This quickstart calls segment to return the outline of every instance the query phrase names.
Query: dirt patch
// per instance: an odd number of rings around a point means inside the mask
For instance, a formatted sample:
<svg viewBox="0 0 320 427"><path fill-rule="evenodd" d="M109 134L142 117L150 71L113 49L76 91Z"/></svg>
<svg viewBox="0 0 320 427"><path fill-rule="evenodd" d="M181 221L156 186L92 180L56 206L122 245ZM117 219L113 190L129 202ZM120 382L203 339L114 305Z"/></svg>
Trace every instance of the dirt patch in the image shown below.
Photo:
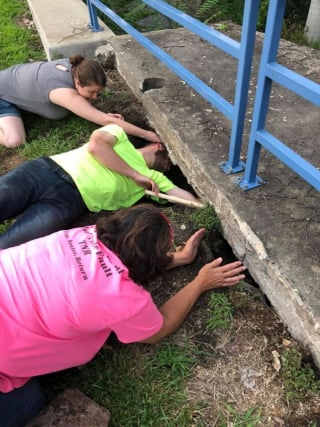
<svg viewBox="0 0 320 427"><path fill-rule="evenodd" d="M282 355L290 348L295 348L303 353L303 362L311 362L308 356L289 335L285 327L249 276L245 284L223 291L231 302L232 310L232 320L228 329L217 328L212 330L208 328L208 308L209 294L203 295L177 333L168 340L185 342L186 338L191 345L196 345L204 351L194 367L194 374L188 381L187 389L190 406L199 408L198 401L203 402L200 409L194 411L194 425L211 426L231 426L242 425L248 427L249 425L299 427L320 425L320 399L318 394L301 392L299 398L292 401L287 399L284 378L282 374ZM219 233L210 233L206 238L200 249L199 255L192 265L170 271L167 275L154 283L152 292L157 303L161 303L194 277L203 264L215 257L222 255L227 262L233 258L232 251ZM114 69L107 72L109 96L102 96L96 102L97 107L104 111L121 113L126 120L143 127L148 127L145 112ZM181 245L195 230L190 220L192 209L175 205L169 205L163 209L173 222L176 245ZM2 173L11 169L24 160L13 150L0 150ZM237 423L235 414L247 414L251 411L257 415L257 423L249 422ZM188 184L177 168L172 171L171 178L179 185L188 188ZM89 215L79 219L76 225L93 223L99 215ZM132 140L137 145L142 143L137 139ZM140 348L142 361L144 350Z"/></svg>
<svg viewBox="0 0 320 427"><path fill-rule="evenodd" d="M210 294L203 295L179 330L173 337L174 341L188 342L198 345L209 357L200 358L194 369L194 374L188 382L187 388L190 403L193 407L199 401L203 402L203 408L194 412L194 425L215 426L287 426L317 426L320 419L320 397L316 394L306 395L302 392L294 401L287 400L285 382L282 372L282 356L290 349L296 349L302 353L303 362L310 363L310 358L289 335L284 325L252 279L248 275L246 282L226 290L216 292L225 294L231 303L233 319L229 328L225 329L218 328L213 330L208 329L208 320L209 312L208 305ZM215 236L208 235L202 246L197 260L190 266L172 271L168 280L163 279L154 290L155 297L163 300L175 292L195 276L201 265L218 256L223 256L226 261L233 258L231 249L221 236L215 234ZM188 208L174 206L174 219L178 211L181 217L173 220L176 243L181 244L194 230L188 219L193 212ZM248 414L252 411L256 415L257 425L250 421ZM167 290L163 296L163 288ZM279 361L280 365L275 364Z"/></svg>

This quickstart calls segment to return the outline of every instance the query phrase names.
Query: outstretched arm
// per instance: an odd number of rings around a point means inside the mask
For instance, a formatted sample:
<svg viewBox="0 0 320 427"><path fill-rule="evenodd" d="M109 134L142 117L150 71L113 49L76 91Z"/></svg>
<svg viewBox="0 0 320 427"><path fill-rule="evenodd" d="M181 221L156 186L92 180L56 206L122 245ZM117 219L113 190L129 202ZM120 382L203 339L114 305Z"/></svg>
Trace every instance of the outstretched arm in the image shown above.
<svg viewBox="0 0 320 427"><path fill-rule="evenodd" d="M130 166L114 151L113 147L117 141L116 137L109 133L101 130L97 130L92 133L87 147L88 151L96 160L107 168L134 180L136 184L144 188L157 192L159 191L158 185L154 181L138 172Z"/></svg>
<svg viewBox="0 0 320 427"><path fill-rule="evenodd" d="M178 187L176 187L166 192L168 195L173 196L179 197L179 198L192 201L195 202L199 202L199 199L194 196L193 194L188 191Z"/></svg>
<svg viewBox="0 0 320 427"><path fill-rule="evenodd" d="M49 97L51 102L60 106L87 120L102 126L109 124L116 124L123 128L127 134L139 137L151 142L160 142L159 137L152 131L148 131L123 120L119 115L108 114L101 111L92 106L88 100L78 94L76 90L67 88L59 88L51 91Z"/></svg>
<svg viewBox="0 0 320 427"><path fill-rule="evenodd" d="M193 281L192 281L179 291L159 308L163 316L163 323L162 327L158 333L147 339L142 341L144 343L154 344L175 331L182 323L198 299L205 291L221 287L228 287L236 284L245 278L243 272L245 268L240 261L233 262L222 266L222 258L219 258L201 268L198 274Z"/></svg>

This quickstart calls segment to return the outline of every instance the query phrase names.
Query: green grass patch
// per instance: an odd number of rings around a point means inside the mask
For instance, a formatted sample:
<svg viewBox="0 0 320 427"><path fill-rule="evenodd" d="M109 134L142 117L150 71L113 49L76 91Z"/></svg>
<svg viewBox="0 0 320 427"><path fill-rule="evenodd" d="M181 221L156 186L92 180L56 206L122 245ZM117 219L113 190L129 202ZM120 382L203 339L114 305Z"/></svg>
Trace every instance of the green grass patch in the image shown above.
<svg viewBox="0 0 320 427"><path fill-rule="evenodd" d="M0 0L0 57L0 69L3 69L15 64L27 62L31 60L41 60L45 59L45 54L37 33L35 29L25 24L32 19L29 9L25 1L17 0Z"/></svg>
<svg viewBox="0 0 320 427"><path fill-rule="evenodd" d="M239 413L235 408L230 405L225 403L226 413L220 415L219 423L219 427L227 427L231 426L236 427L253 427L257 426L260 421L261 417L261 408L255 406L251 407L244 413Z"/></svg>
<svg viewBox="0 0 320 427"><path fill-rule="evenodd" d="M233 313L232 305L230 301L228 296L224 293L216 292L211 292L209 299L208 306L208 313L207 328L208 330L223 329L229 329L231 326L233 318Z"/></svg>
<svg viewBox="0 0 320 427"><path fill-rule="evenodd" d="M139 345L132 345L124 346L117 343L114 351L101 350L92 362L79 369L70 370L55 375L53 384L50 375L47 379L45 385L52 397L63 389L71 386L82 390L95 401L109 410L111 414L110 427L135 427L139 426L170 427L189 427L192 423L192 407L187 399L185 391L185 381L192 373L192 368L197 358L197 348L192 348L187 344L179 345L168 342L157 345L143 348ZM143 351L143 358L140 357ZM60 374L61 378L57 378Z"/></svg>
<svg viewBox="0 0 320 427"><path fill-rule="evenodd" d="M200 228L206 228L207 233L210 233L212 230L221 231L222 227L221 222L219 218L211 205L207 204L207 206L201 209L196 209L191 213L190 217L189 217L195 228L199 229Z"/></svg>
<svg viewBox="0 0 320 427"><path fill-rule="evenodd" d="M13 220L7 220L2 223L0 223L0 234L4 233L9 227L11 225L12 221Z"/></svg>
<svg viewBox="0 0 320 427"><path fill-rule="evenodd" d="M310 364L303 362L301 353L296 348L290 348L281 356L282 366L282 375L284 379L285 389L285 395L288 401L298 401L309 397L314 393L320 394L320 381L316 378L315 373Z"/></svg>
<svg viewBox="0 0 320 427"><path fill-rule="evenodd" d="M27 133L27 143L17 149L20 155L27 159L32 159L44 156L48 156L67 151L75 148L87 142L92 131L98 127L95 124L87 121L75 116L71 115L62 120L56 121L44 119L33 115L28 115L24 120L26 127L31 129Z"/></svg>

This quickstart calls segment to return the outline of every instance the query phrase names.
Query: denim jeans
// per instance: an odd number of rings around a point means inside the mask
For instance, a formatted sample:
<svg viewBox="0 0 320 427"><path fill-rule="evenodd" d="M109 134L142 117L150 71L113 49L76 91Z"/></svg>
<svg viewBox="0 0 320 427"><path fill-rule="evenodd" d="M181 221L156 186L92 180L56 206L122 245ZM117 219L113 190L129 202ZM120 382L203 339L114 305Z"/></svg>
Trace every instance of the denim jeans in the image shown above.
<svg viewBox="0 0 320 427"><path fill-rule="evenodd" d="M33 418L39 414L41 410L47 405L47 399L38 382L34 377L23 386L8 393L0 393L0 427L23 427Z"/></svg>
<svg viewBox="0 0 320 427"><path fill-rule="evenodd" d="M0 248L5 249L71 226L75 219L87 210L82 198L70 176L60 167L50 159L40 158L25 163L6 174L0 177L0 222L17 217L13 223L0 237Z"/></svg>

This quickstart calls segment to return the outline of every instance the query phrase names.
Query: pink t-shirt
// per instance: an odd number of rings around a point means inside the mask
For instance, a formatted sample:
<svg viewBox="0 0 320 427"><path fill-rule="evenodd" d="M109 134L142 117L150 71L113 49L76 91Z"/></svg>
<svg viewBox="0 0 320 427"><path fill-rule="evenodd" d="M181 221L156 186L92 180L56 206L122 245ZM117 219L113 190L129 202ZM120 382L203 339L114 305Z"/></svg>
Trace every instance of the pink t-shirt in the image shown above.
<svg viewBox="0 0 320 427"><path fill-rule="evenodd" d="M129 278L127 269L115 254L97 240L95 225L58 232L0 252L0 391L7 392L24 384L31 377L61 370L88 362L100 349L113 330L116 334L119 340L125 343L143 340L155 334L161 329L163 318L153 301L150 293Z"/></svg>

